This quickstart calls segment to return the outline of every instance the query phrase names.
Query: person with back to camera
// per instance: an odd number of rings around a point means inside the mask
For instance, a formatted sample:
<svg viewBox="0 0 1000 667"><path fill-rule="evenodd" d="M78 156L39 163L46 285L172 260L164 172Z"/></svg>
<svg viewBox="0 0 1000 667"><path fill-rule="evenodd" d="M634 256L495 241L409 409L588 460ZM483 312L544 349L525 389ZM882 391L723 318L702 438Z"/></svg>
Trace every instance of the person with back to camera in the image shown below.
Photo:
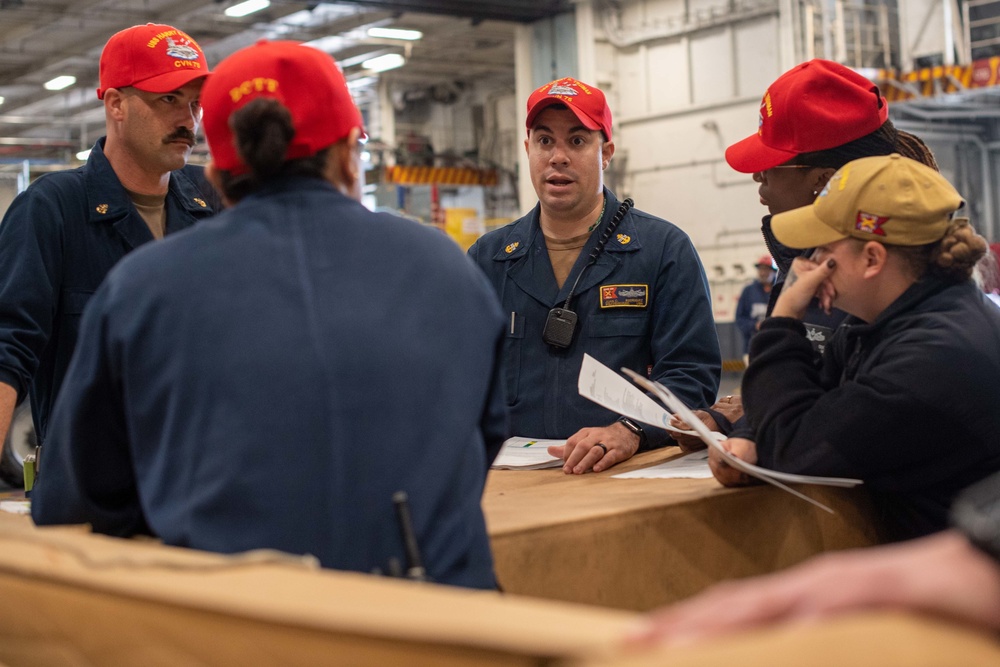
<svg viewBox="0 0 1000 667"><path fill-rule="evenodd" d="M118 32L107 41L100 58L100 87L96 94L104 103L106 135L97 141L83 167L41 176L13 200L0 225L0 437L7 434L15 408L29 393L38 444L45 442L50 414L76 343L81 312L110 268L134 248L190 226L221 208L217 195L204 180L202 167L187 165L201 120L200 90L210 70L203 51L191 37L174 27L149 23ZM21 484L21 467L13 465L11 449L5 447L0 471L9 483Z"/></svg>
<svg viewBox="0 0 1000 667"><path fill-rule="evenodd" d="M761 102L757 132L730 146L725 154L728 164L737 171L750 174L757 184L760 201L769 211L762 221L762 235L778 270L768 303L768 314L780 294L788 270L794 258L810 252L784 247L774 236L770 227L772 216L812 203L834 172L849 161L863 157L899 153L937 169L933 155L920 138L896 128L888 118L888 104L876 85L858 73L836 62L814 59L798 65L784 73L767 88ZM753 434L742 419L743 409L740 396L725 396L708 409L695 412L710 429L729 435L749 437ZM847 314L834 307L828 314L814 300L807 309L803 321L815 350L821 354L827 340ZM683 450L700 449L705 446L697 436L671 433ZM671 424L687 429L683 421L676 417Z"/></svg>
<svg viewBox="0 0 1000 667"><path fill-rule="evenodd" d="M395 514L394 493L408 494L415 539L431 580L485 589L496 586L480 500L488 467L506 436L505 411L497 371L504 322L495 296L481 273L452 242L435 231L362 207L361 116L332 57L296 42L260 42L225 58L204 88L205 130L211 153L208 174L232 206L210 222L130 256L111 272L84 315L81 342L57 404L31 507L37 524L90 523L95 531L117 535L151 533L169 544L229 553L264 547L317 557L323 566L357 571L390 570L408 555Z"/></svg>
<svg viewBox="0 0 1000 667"><path fill-rule="evenodd" d="M509 317L503 361L512 432L524 436L567 440L549 451L564 459L564 473L601 472L647 448L662 447L670 441L664 430L638 424L578 395L578 376L585 353L616 371L624 366L664 384L693 406L707 406L714 401L719 385L721 358L706 278L699 258L687 234L670 223L621 203L603 184L603 173L614 155L611 112L601 89L565 77L537 88L528 98L525 143L531 179L540 203L528 215L479 239L468 252L493 284Z"/></svg>
<svg viewBox="0 0 1000 667"><path fill-rule="evenodd" d="M794 260L781 295L751 343L751 363L743 378L743 402L754 439L731 438L722 444L741 459L778 471L862 479L874 495L884 538L901 539L929 534L946 526L947 510L960 490L1000 469L1000 354L1000 313L971 280L972 269L986 251L986 243L957 212L965 205L959 193L935 170L896 154L854 160L835 173L812 205L775 215L770 225L778 241L788 248L816 248L812 256ZM851 316L841 325L818 363L802 321L814 296L826 311L836 306ZM728 486L750 481L712 451L709 461L717 478Z"/></svg>

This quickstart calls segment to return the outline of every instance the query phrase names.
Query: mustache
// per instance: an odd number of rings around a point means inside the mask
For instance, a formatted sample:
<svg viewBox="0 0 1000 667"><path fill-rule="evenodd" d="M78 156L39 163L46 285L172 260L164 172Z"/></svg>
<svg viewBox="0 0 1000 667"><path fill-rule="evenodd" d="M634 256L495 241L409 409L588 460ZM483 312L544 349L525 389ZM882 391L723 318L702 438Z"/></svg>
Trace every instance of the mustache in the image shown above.
<svg viewBox="0 0 1000 667"><path fill-rule="evenodd" d="M164 143L168 143L179 140L185 140L189 142L193 145L195 142L195 134L187 128L181 127L163 139Z"/></svg>

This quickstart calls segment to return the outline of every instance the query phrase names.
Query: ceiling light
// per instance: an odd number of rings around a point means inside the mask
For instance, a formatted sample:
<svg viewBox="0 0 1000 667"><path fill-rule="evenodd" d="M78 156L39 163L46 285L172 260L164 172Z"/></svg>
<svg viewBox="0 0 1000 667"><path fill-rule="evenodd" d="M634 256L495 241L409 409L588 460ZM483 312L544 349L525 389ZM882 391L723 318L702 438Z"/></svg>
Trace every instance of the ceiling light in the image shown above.
<svg viewBox="0 0 1000 667"><path fill-rule="evenodd" d="M376 27L368 28L367 34L372 37L413 41L421 39L424 34L420 31L416 30Z"/></svg>
<svg viewBox="0 0 1000 667"><path fill-rule="evenodd" d="M311 47L330 54L340 51L345 46L345 39L340 36L333 35L323 37L304 43L304 46Z"/></svg>
<svg viewBox="0 0 1000 667"><path fill-rule="evenodd" d="M231 17L242 17L269 7L271 3L270 0L247 0L230 7L225 10L225 15Z"/></svg>
<svg viewBox="0 0 1000 667"><path fill-rule="evenodd" d="M58 76L43 84L44 88L51 91L57 91L62 90L72 85L77 81L75 76L64 75L62 76Z"/></svg>
<svg viewBox="0 0 1000 667"><path fill-rule="evenodd" d="M377 77L364 76L347 80L347 87L353 92L363 88L372 86L377 83Z"/></svg>
<svg viewBox="0 0 1000 667"><path fill-rule="evenodd" d="M397 68L405 64L405 58L400 54L386 54L362 62L362 67L373 72L381 72Z"/></svg>
<svg viewBox="0 0 1000 667"><path fill-rule="evenodd" d="M0 105L2 105L4 103L5 99L3 96L0 96Z"/></svg>
<svg viewBox="0 0 1000 667"><path fill-rule="evenodd" d="M87 149L76 153L75 157L81 161L86 161L89 157L91 149Z"/></svg>

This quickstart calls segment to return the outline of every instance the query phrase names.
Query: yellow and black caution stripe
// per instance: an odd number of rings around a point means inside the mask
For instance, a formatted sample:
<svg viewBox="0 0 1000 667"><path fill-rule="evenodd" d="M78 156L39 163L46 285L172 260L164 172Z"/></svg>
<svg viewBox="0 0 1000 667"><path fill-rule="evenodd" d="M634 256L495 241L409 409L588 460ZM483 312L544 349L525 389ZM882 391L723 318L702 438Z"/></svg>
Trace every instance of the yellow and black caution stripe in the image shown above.
<svg viewBox="0 0 1000 667"><path fill-rule="evenodd" d="M395 166L386 168L385 175L385 182L400 185L468 185L495 186L498 182L498 176L496 170L450 167Z"/></svg>
<svg viewBox="0 0 1000 667"><path fill-rule="evenodd" d="M909 72L900 72L890 69L879 69L873 79L879 86L886 99L891 102L958 92L964 90L990 87L1000 84L1000 57L992 57L975 61L969 65L933 66Z"/></svg>

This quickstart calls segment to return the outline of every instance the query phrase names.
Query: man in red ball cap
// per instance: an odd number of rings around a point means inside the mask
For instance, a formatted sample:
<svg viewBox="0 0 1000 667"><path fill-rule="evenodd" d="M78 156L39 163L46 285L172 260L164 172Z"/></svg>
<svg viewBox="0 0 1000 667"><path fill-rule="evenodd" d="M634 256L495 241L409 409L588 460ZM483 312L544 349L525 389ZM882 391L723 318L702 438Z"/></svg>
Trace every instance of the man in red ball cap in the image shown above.
<svg viewBox="0 0 1000 667"><path fill-rule="evenodd" d="M188 227L213 213L219 199L204 179L201 167L185 166L192 150L201 117L199 94L210 68L200 47L189 35L168 25L145 24L122 30L111 37L101 53L98 98L104 101L107 134L96 142L85 165L76 169L42 176L13 201L0 226L0 433L6 434L15 408L29 393L38 442L44 442L50 412L75 347L80 317L87 300L113 265L135 247ZM20 485L21 462L13 447L5 443L0 471L7 482Z"/></svg>
<svg viewBox="0 0 1000 667"><path fill-rule="evenodd" d="M614 153L611 112L602 90L567 76L539 87L528 98L525 143L531 179L540 203L528 215L479 239L469 251L499 293L509 322L503 362L513 433L527 437L567 440L549 451L564 459L564 473L600 472L631 457L640 449L664 446L669 440L664 430L638 424L578 395L578 377L585 353L616 370L624 366L666 385L691 406L708 406L714 401L720 378L721 358L705 274L689 237L672 223L632 208L630 199L622 205L602 181Z"/></svg>

